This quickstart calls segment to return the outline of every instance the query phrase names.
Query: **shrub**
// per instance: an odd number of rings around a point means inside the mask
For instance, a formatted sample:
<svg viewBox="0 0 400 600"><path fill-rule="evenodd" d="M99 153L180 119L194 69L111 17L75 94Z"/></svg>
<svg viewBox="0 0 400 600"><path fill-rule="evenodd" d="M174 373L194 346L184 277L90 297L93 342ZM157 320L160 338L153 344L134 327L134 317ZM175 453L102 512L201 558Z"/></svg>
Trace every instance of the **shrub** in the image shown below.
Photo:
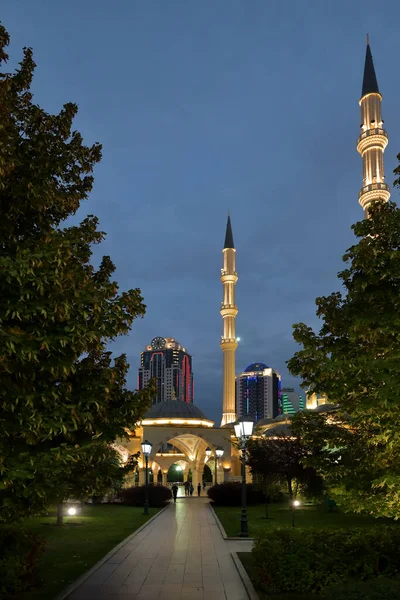
<svg viewBox="0 0 400 600"><path fill-rule="evenodd" d="M37 535L20 527L4 525L0 525L0 597L3 598L19 596L23 593L32 588L37 582L37 565L44 543Z"/></svg>
<svg viewBox="0 0 400 600"><path fill-rule="evenodd" d="M145 496L145 490L146 486L142 486L126 488L119 492L118 497L123 504L130 506L144 506ZM151 484L148 486L149 498L149 505L152 507L162 507L173 497L170 488L164 486Z"/></svg>
<svg viewBox="0 0 400 600"><path fill-rule="evenodd" d="M215 505L222 506L241 506L242 488L242 484L239 482L225 482L227 483L217 484L208 489L208 495ZM262 491L256 488L251 484L246 484L247 498L247 504L250 505L265 503L265 497Z"/></svg>
<svg viewBox="0 0 400 600"><path fill-rule="evenodd" d="M378 578L374 580L362 581L355 581L331 587L325 593L324 600L400 600L400 579L397 577L392 579L386 578Z"/></svg>
<svg viewBox="0 0 400 600"><path fill-rule="evenodd" d="M306 530L288 529L278 529L268 532L268 538L257 538L252 553L255 581L260 588L268 593L281 592L313 593L352 579L360 580L374 578L381 576L394 576L400 569L400 528L395 526L387 527L382 526L366 530L328 530L310 529Z"/></svg>

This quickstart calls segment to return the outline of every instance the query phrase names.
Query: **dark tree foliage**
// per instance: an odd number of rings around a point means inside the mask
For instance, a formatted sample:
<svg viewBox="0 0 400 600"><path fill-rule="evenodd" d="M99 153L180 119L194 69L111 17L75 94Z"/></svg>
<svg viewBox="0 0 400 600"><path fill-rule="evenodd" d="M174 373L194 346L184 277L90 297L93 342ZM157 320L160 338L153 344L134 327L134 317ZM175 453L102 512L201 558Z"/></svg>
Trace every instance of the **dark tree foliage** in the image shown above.
<svg viewBox="0 0 400 600"><path fill-rule="evenodd" d="M322 319L322 326L318 334L303 323L294 326L294 338L302 347L287 364L291 373L302 378L305 385L313 391L326 393L331 403L339 406L334 420L342 427L332 428L332 419L320 424L321 430L313 429L306 418L302 423L309 438L319 446L324 439L330 450L340 448L339 455L325 453L322 470L329 479L333 493L343 507L350 510L365 511L376 516L400 517L400 398L399 383L400 361L400 211L394 203L376 203L371 207L369 218L355 224L352 228L359 241L345 252L343 259L348 267L338 274L345 291L316 299L317 316Z"/></svg>
<svg viewBox="0 0 400 600"><path fill-rule="evenodd" d="M308 488L313 490L316 495L320 494L322 489L322 480L316 473L315 469L303 464L310 450L296 438L292 437L277 436L276 438L259 438L250 440L247 447L247 462L254 476L260 476L263 480L266 494L268 498L268 487L278 477L287 487L288 494L290 501L296 497L299 484L302 488L306 493Z"/></svg>
<svg viewBox="0 0 400 600"><path fill-rule="evenodd" d="M109 487L111 471L120 479L120 471L112 470L109 463L118 459L110 444L117 438L123 438L142 416L151 398L152 388L139 393L126 389L128 365L125 355L112 359L106 344L129 331L134 319L144 315L145 307L139 288L119 293L117 284L112 278L115 268L109 256L104 256L98 269L91 264L92 247L104 240L96 218L90 215L77 226L66 226L64 220L75 213L92 188L94 167L101 157L100 145L84 146L81 134L71 128L78 106L66 103L58 115L50 115L34 103L30 88L35 67L31 49L25 49L22 61L14 73L0 72L0 430L0 519L7 521L32 513L72 495L92 495ZM9 35L0 25L0 67L6 63Z"/></svg>

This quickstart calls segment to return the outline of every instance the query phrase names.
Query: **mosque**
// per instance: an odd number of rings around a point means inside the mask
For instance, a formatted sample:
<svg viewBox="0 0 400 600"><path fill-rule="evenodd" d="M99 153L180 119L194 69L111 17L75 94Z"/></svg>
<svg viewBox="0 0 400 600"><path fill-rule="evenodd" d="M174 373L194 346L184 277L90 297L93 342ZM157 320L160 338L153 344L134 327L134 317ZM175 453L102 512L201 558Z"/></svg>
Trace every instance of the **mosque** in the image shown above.
<svg viewBox="0 0 400 600"><path fill-rule="evenodd" d="M154 474L158 474L158 480L166 485L168 469L176 463L183 469L185 481L190 468L194 488L201 482L206 463L213 474L213 481L220 482L240 479L240 464L239 450L231 443L234 439L234 423L237 419L235 391L235 355L238 344L235 328L235 321L238 311L235 301L235 288L238 278L231 220L228 214L220 279L223 287L223 297L220 310L223 323L223 331L220 344L223 357L223 380L222 419L218 427L204 415L202 411L191 402L178 399L155 403L134 431L130 431L129 441L120 442L117 446L125 457L140 452L142 441L147 440L152 443L152 451L148 462ZM385 183L383 155L389 139L384 128L381 112L382 95L379 90L368 37L361 97L359 102L361 113L361 130L357 143L357 150L362 157L363 169L363 184L359 194L359 202L367 218L370 204L377 200L389 201L390 187ZM257 435L273 436L290 434L290 415L281 415L273 419L258 420L256 431ZM306 410L326 411L332 408L325 395L309 394L307 398ZM139 458L139 483L145 483L144 465Z"/></svg>

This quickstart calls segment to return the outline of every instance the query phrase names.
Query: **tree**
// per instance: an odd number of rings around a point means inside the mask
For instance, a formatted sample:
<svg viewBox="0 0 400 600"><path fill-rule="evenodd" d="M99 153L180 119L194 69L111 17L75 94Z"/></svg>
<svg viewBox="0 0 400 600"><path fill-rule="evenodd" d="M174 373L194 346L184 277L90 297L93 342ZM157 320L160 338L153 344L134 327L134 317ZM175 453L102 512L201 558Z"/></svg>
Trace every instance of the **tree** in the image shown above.
<svg viewBox="0 0 400 600"><path fill-rule="evenodd" d="M247 463L250 467L252 474L261 477L265 488L265 493L268 503L268 490L271 483L278 477L287 487L290 503L296 498L299 485L303 485L305 491L312 488L319 491L322 489L322 481L317 475L313 467L303 465L303 461L310 452L306 445L301 443L299 439L292 437L277 436L276 438L261 438L248 441Z"/></svg>
<svg viewBox="0 0 400 600"><path fill-rule="evenodd" d="M328 447L341 449L341 468L336 461L329 462L329 453L324 456L325 472L330 474L333 492L340 500L342 507L351 510L366 511L376 516L400 517L400 395L398 376L400 364L400 211L393 202L377 203L370 208L369 218L354 224L352 228L359 242L348 249L342 260L349 266L338 274L345 291L316 299L317 315L324 322L318 334L303 323L294 325L294 338L302 347L287 364L292 375L300 376L311 391L327 393L330 401L339 407L334 420L342 425L333 429L330 422L320 423L321 431L313 434L325 439Z"/></svg>
<svg viewBox="0 0 400 600"><path fill-rule="evenodd" d="M64 220L73 215L92 189L94 167L101 159L101 147L97 144L86 148L80 134L71 127L77 111L76 104L66 104L58 115L50 115L33 103L30 88L35 65L30 49L25 49L23 59L16 73L0 73L0 454L0 519L8 521L37 512L51 503L57 503L76 493L78 484L82 492L93 494L104 488L109 473L95 468L107 458L118 457L110 446L115 439L127 437L127 433L143 415L154 391L151 386L143 392L132 392L125 387L128 365L125 355L113 359L106 344L129 331L134 319L146 313L139 288L118 293L118 285L111 279L115 268L109 256L104 256L97 270L90 262L93 245L101 242L104 237L94 216L89 216L76 226L65 226ZM0 25L0 65L7 61L6 49L10 37ZM88 464L94 469L89 481ZM82 480L76 475L83 472L87 473Z"/></svg>

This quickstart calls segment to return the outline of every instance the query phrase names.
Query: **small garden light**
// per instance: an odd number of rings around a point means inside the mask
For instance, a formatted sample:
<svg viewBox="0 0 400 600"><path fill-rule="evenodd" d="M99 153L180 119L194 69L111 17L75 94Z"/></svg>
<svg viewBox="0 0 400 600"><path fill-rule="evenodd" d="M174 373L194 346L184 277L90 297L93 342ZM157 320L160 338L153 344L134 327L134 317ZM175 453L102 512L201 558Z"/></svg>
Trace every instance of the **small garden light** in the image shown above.
<svg viewBox="0 0 400 600"><path fill-rule="evenodd" d="M77 513L77 509L73 507L72 507L68 509L67 512L69 516L75 516Z"/></svg>
<svg viewBox="0 0 400 600"><path fill-rule="evenodd" d="M296 526L295 525L295 509L300 506L300 501L298 500L294 500L292 503L292 527Z"/></svg>

